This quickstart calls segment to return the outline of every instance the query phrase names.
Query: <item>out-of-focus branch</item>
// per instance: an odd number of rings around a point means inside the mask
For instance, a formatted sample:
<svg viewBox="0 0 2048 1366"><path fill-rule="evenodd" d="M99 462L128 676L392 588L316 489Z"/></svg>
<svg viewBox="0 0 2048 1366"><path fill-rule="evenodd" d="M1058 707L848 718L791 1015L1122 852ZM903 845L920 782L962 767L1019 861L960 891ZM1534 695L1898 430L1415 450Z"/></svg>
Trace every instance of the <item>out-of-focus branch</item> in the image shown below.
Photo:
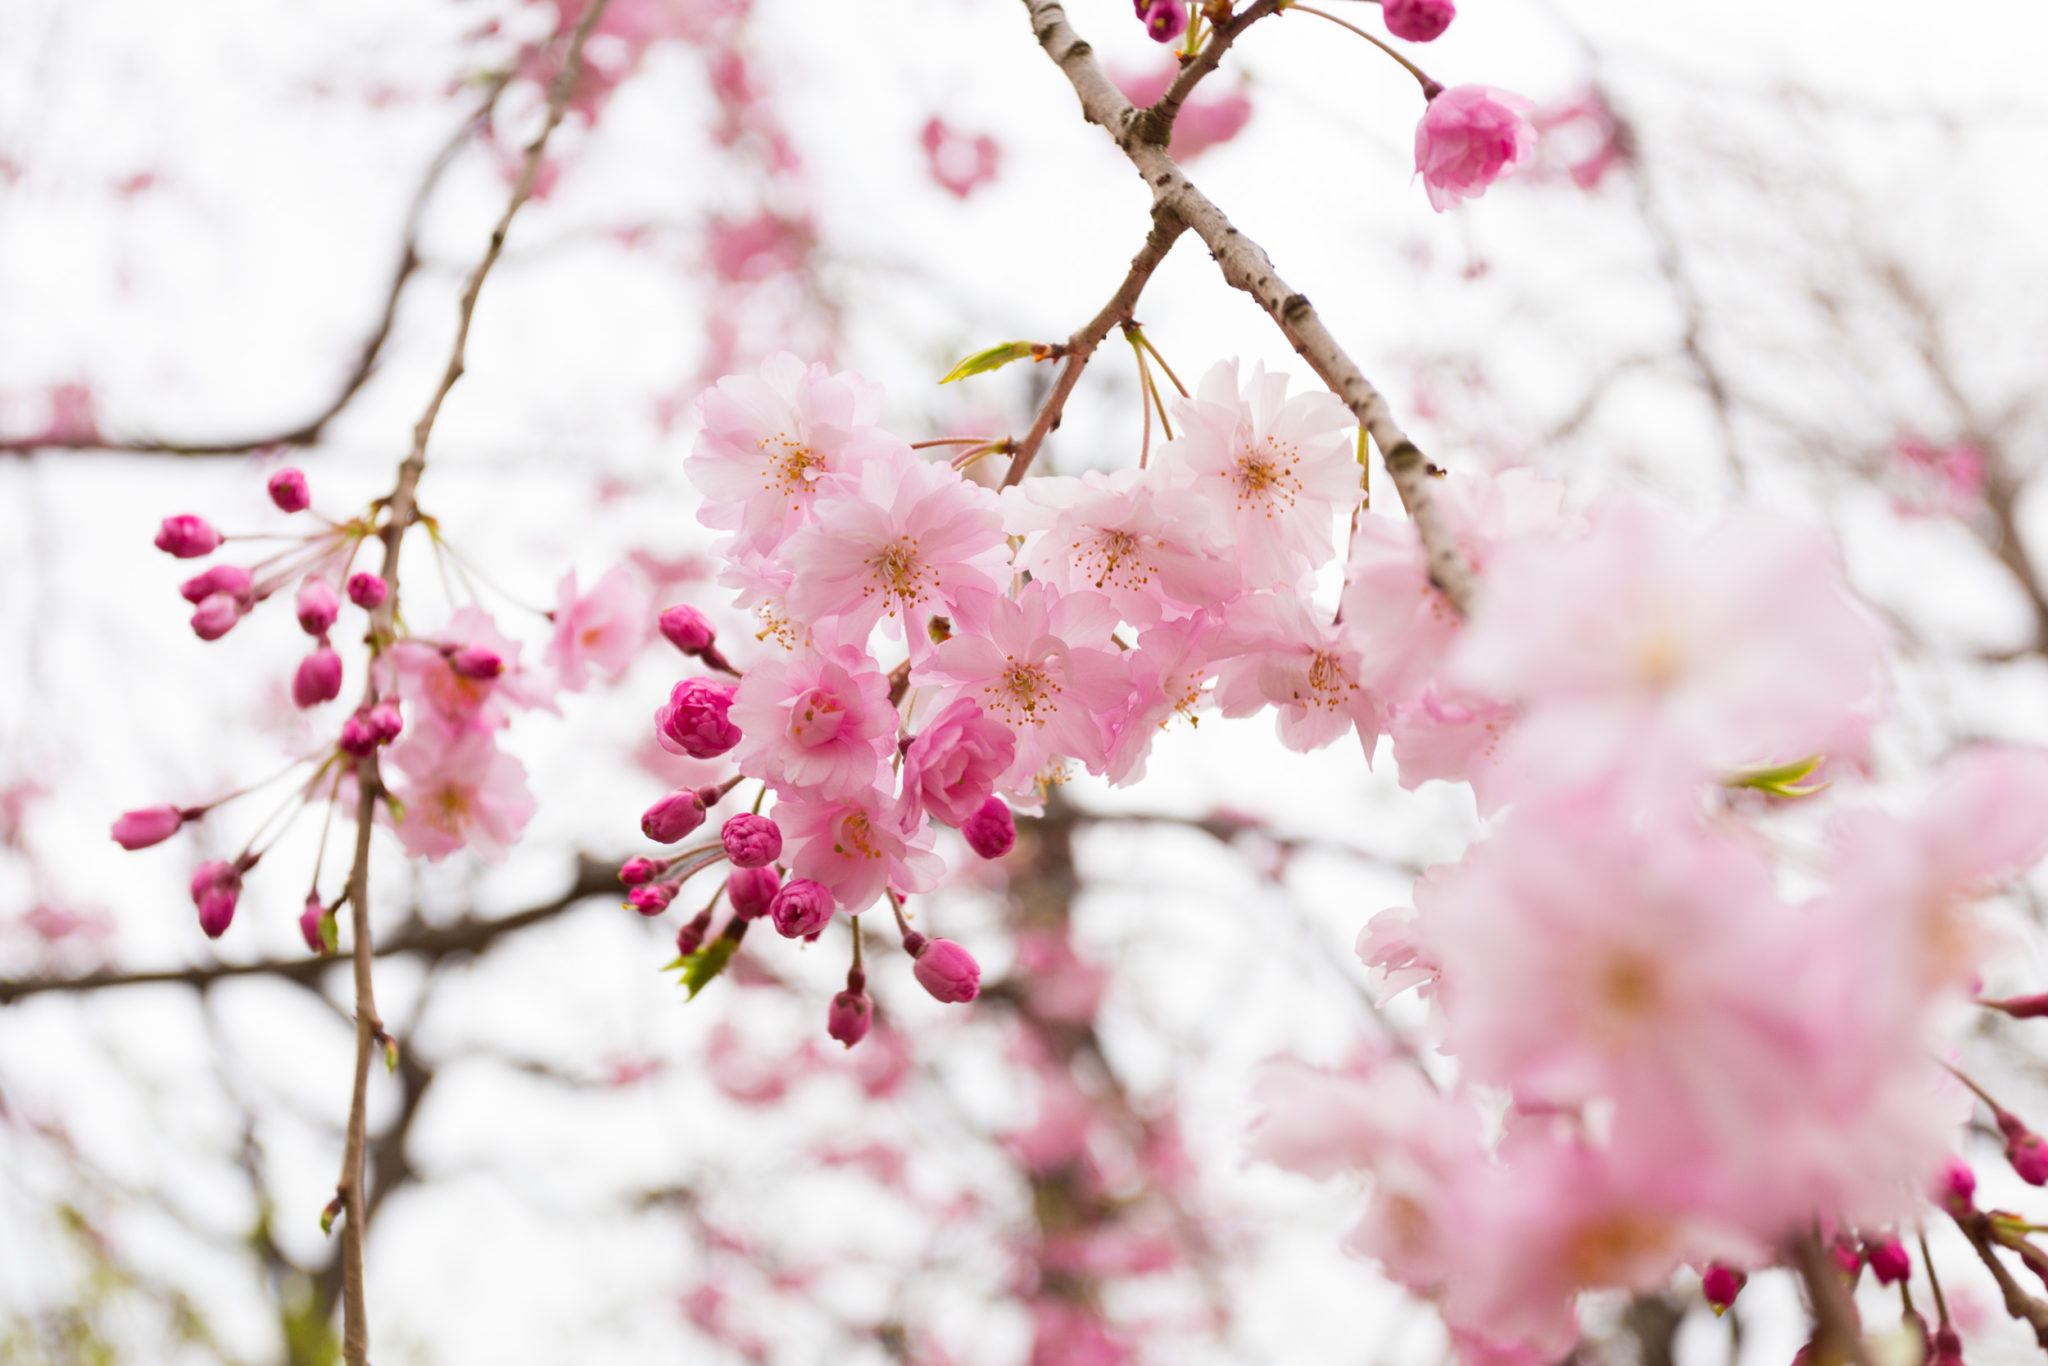
<svg viewBox="0 0 2048 1366"><path fill-rule="evenodd" d="M433 194L458 152L489 119L511 75L508 71L489 78L482 101L433 159L416 189L405 219L399 258L384 296L381 314L333 398L314 416L289 430L220 441L177 441L159 438L86 436L56 440L37 437L0 439L0 454L25 455L46 451L209 457L244 455L268 447L308 447L318 443L328 426L349 406L371 377L390 337L404 290L422 262L418 249L424 214Z"/></svg>
<svg viewBox="0 0 2048 1366"><path fill-rule="evenodd" d="M1113 328L1131 319L1138 300L1148 280L1184 230L1184 224L1169 212L1155 209L1153 224L1120 287L1096 317L1067 339L1061 371L1027 435L1017 444L1002 486L1007 487L1021 481L1048 433L1059 426L1066 402L1094 351Z"/></svg>
<svg viewBox="0 0 2048 1366"><path fill-rule="evenodd" d="M1996 1239L1989 1216L1979 1211L1957 1218L1958 1225L1998 1284L2007 1313L2016 1320L2027 1324L2035 1334L2039 1345L2048 1350L2048 1303L2033 1296L2021 1287L1996 1254Z"/></svg>
<svg viewBox="0 0 2048 1366"><path fill-rule="evenodd" d="M1861 1332L1855 1307L1843 1280L1816 1233L1809 1232L1795 1240L1789 1248L1795 1268L1804 1284L1816 1322L1816 1362L1823 1364L1849 1362L1856 1366L1873 1366Z"/></svg>
<svg viewBox="0 0 2048 1366"><path fill-rule="evenodd" d="M1058 0L1024 0L1037 40L1075 89L1086 118L1107 130L1151 190L1155 212L1169 211L1199 236L1211 252L1228 283L1252 295L1328 387L1344 401L1378 447L1426 551L1432 580L1460 613L1469 607L1473 586L1470 567L1443 520L1432 490L1434 467L1393 418L1391 407L1329 332L1309 300L1281 279L1263 248L1242 233L1211 200L1189 181L1167 150L1171 125L1152 111L1137 109L1108 78L1090 47L1071 26Z"/></svg>

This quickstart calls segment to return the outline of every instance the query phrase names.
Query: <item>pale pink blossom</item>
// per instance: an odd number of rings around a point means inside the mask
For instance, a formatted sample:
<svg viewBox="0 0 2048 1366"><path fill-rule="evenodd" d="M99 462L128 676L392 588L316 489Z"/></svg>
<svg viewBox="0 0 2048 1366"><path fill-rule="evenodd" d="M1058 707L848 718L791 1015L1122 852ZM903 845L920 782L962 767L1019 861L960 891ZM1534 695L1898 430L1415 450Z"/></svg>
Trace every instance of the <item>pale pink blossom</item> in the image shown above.
<svg viewBox="0 0 2048 1366"><path fill-rule="evenodd" d="M903 754L898 820L905 829L915 828L927 813L946 825L962 826L992 795L998 782L1014 764L1017 740L1010 729L987 716L973 699L963 698L952 702L925 724Z"/></svg>
<svg viewBox="0 0 2048 1366"><path fill-rule="evenodd" d="M743 735L732 756L744 775L766 780L780 792L821 797L846 797L873 785L894 748L899 718L888 700L889 680L865 653L850 645L827 650L803 649L785 659L767 658L752 664L738 684L727 716Z"/></svg>
<svg viewBox="0 0 2048 1366"><path fill-rule="evenodd" d="M1385 722L1401 784L1411 790L1430 780L1465 781L1471 786L1482 812L1490 812L1506 799L1512 788L1500 780L1500 758L1514 719L1513 709L1451 685L1431 685L1413 697L1388 708Z"/></svg>
<svg viewBox="0 0 2048 1366"><path fill-rule="evenodd" d="M652 631L651 604L645 588L631 570L622 565L613 567L585 593L579 595L575 570L570 570L560 581L553 618L554 632L545 656L565 691L576 692L587 686L593 668L614 683L622 677Z"/></svg>
<svg viewBox="0 0 2048 1366"><path fill-rule="evenodd" d="M1478 198L1496 180L1527 160L1535 149L1537 133L1526 117L1534 103L1516 94L1482 85L1464 85L1438 92L1430 100L1415 135L1415 171L1423 177L1430 204L1440 213L1461 198Z"/></svg>
<svg viewBox="0 0 2048 1366"><path fill-rule="evenodd" d="M814 522L791 537L785 554L794 574L785 599L794 617L810 625L832 618L839 640L860 641L885 617L906 639L913 658L930 649L927 627L932 616L954 610L963 591L995 592L1009 557L995 497L941 462L927 462L906 451L896 456L868 460L840 492L819 499Z"/></svg>
<svg viewBox="0 0 2048 1366"><path fill-rule="evenodd" d="M1232 140L1247 124L1254 108L1243 86L1218 94L1208 93L1205 85L1183 103L1173 123L1170 150L1177 161L1187 163L1209 149ZM1182 68L1177 60L1171 60L1143 72L1112 68L1111 79L1136 106L1152 106L1162 97Z"/></svg>
<svg viewBox="0 0 2048 1366"><path fill-rule="evenodd" d="M1210 681L1216 675L1224 630L1220 619L1205 610L1195 613L1151 627L1139 635L1137 648L1126 656L1133 688L1126 708L1116 720L1107 752L1106 775L1113 784L1124 785L1143 778L1152 741L1179 719L1192 727L1199 724L1199 713L1211 705Z"/></svg>
<svg viewBox="0 0 2048 1366"><path fill-rule="evenodd" d="M982 185L996 178L1001 158L1001 149L994 138L986 134L969 135L951 127L941 118L935 115L927 121L920 135L920 143L926 154L929 173L934 181L957 198L965 199Z"/></svg>
<svg viewBox="0 0 2048 1366"><path fill-rule="evenodd" d="M1112 651L1083 642L1106 639L1115 614L1106 598L1090 592L1061 594L1049 585L1034 580L1013 598L980 593L968 601L961 632L936 648L920 679L946 685L948 699L967 698L1016 735L1016 758L997 785L1005 791L1030 787L1053 756L1075 757L1097 772L1105 762L1106 723L1118 717L1131 689L1128 668Z"/></svg>
<svg viewBox="0 0 2048 1366"><path fill-rule="evenodd" d="M1314 608L1295 595L1267 593L1246 597L1232 604L1226 618L1229 657L1219 667L1216 700L1225 717L1251 716L1269 705L1276 710L1280 739L1288 748L1305 753L1332 743L1354 731L1369 763L1380 732L1380 703L1360 681L1359 659L1345 632L1324 622Z"/></svg>
<svg viewBox="0 0 2048 1366"><path fill-rule="evenodd" d="M1221 539L1230 546L1248 588L1267 588L1292 584L1333 556L1335 518L1349 513L1361 496L1361 472L1351 442L1341 434L1356 421L1340 399L1325 391L1311 390L1288 397L1288 376L1255 365L1241 389L1236 361L1224 361L1210 369L1193 397L1176 401L1175 416L1184 429L1160 456L1171 481L1190 487L1219 517Z"/></svg>
<svg viewBox="0 0 2048 1366"><path fill-rule="evenodd" d="M875 426L882 400L880 388L853 374L832 374L821 364L806 366L796 357L780 351L763 360L759 374L724 377L698 401L703 427L693 453L684 461L684 472L705 500L698 517L706 526L735 531L740 548L757 552L771 551L807 516L822 481L854 472L869 458L901 445Z"/></svg>
<svg viewBox="0 0 2048 1366"><path fill-rule="evenodd" d="M847 914L859 914L881 897L885 887L903 893L928 890L944 870L944 862L931 852L930 828L906 834L892 817L894 804L889 794L871 788L840 798L785 797L777 802L773 816L785 839L785 855L795 875L823 885Z"/></svg>
<svg viewBox="0 0 2048 1366"><path fill-rule="evenodd" d="M502 633L482 607L470 606L455 611L433 640L401 639L388 656L395 662L399 695L415 704L415 720L424 715L450 730L476 729L491 730L508 724L514 709L551 705L549 684L523 668L520 661L523 646ZM465 647L496 654L504 670L493 677L471 677L451 666L450 654Z"/></svg>
<svg viewBox="0 0 2048 1366"><path fill-rule="evenodd" d="M408 855L438 861L466 847L488 862L502 861L536 809L522 764L496 747L493 736L485 731L425 727L412 730L405 741L390 749L387 768L403 776L393 789L404 810L394 829Z"/></svg>
<svg viewBox="0 0 2048 1366"><path fill-rule="evenodd" d="M1191 489L1167 487L1155 471L1129 469L1106 473L1091 470L1078 477L1038 477L1003 492L1004 530L1025 538L1016 566L1064 591L1095 590L1108 597L1124 620L1142 626L1196 607L1218 607L1239 592L1239 570L1213 539L1203 500Z"/></svg>

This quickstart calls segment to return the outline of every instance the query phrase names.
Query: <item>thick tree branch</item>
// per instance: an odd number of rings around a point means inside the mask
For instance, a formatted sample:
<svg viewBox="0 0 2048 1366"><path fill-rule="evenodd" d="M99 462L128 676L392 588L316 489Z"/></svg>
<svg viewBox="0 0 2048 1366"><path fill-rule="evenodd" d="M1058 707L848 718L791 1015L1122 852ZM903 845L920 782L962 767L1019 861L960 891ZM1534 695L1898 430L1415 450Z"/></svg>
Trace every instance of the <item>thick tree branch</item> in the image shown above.
<svg viewBox="0 0 2048 1366"><path fill-rule="evenodd" d="M1059 426L1065 405L1093 352L1113 328L1132 318L1137 301L1150 278L1186 226L1170 212L1155 210L1153 224L1120 287L1096 317L1067 339L1061 371L1028 433L1017 445L1002 483L1005 488L1021 481L1047 435Z"/></svg>
<svg viewBox="0 0 2048 1366"><path fill-rule="evenodd" d="M1038 41L1074 87L1086 118L1107 130L1152 191L1155 212L1168 211L1204 240L1228 283L1252 295L1328 387L1346 403L1378 447L1426 551L1432 580L1461 613L1469 607L1473 586L1470 567L1445 524L1433 496L1433 466L1395 421L1390 406L1333 338L1310 302L1281 279L1263 248L1246 236L1188 179L1166 150L1171 126L1148 110L1139 110L1111 83L1089 46L1072 28L1058 0L1024 0Z"/></svg>

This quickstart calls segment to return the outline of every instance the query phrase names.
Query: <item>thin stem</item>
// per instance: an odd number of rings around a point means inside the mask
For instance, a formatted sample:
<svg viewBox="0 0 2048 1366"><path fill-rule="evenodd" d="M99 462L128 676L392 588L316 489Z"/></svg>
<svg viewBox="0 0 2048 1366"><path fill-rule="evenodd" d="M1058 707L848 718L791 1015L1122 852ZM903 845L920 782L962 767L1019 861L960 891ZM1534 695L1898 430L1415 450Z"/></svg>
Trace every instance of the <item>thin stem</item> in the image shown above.
<svg viewBox="0 0 2048 1366"><path fill-rule="evenodd" d="M1139 377L1142 420L1140 458L1137 467L1142 470L1148 467L1153 402L1152 397L1154 390L1147 372L1144 350L1133 339L1131 342ZM1130 333L1127 327L1126 338L1130 341Z"/></svg>
<svg viewBox="0 0 2048 1366"><path fill-rule="evenodd" d="M1793 1261L1806 1286L1816 1322L1816 1335L1822 1346L1820 1359L1826 1361L1825 1344L1831 1344L1839 1355L1835 1360L1846 1359L1856 1366L1873 1366L1857 1321L1855 1308L1840 1275L1823 1249L1817 1232L1808 1232L1792 1245Z"/></svg>
<svg viewBox="0 0 2048 1366"><path fill-rule="evenodd" d="M862 933L859 914L850 917L850 926L853 940L852 971L858 973L863 972Z"/></svg>
<svg viewBox="0 0 2048 1366"><path fill-rule="evenodd" d="M910 443L910 449L919 450L948 445L975 445L991 443L994 439L983 437L956 437L952 438L938 438Z"/></svg>
<svg viewBox="0 0 2048 1366"><path fill-rule="evenodd" d="M1367 31L1325 11L1289 0L1282 8L1308 13L1329 21L1363 38L1395 61L1415 77L1421 86L1426 100L1433 98L1445 88L1393 48Z"/></svg>
<svg viewBox="0 0 2048 1366"><path fill-rule="evenodd" d="M1141 328L1134 328L1137 339L1157 362L1182 397L1187 397L1190 392L1185 384L1181 382L1154 343L1143 333Z"/></svg>
<svg viewBox="0 0 2048 1366"><path fill-rule="evenodd" d="M1936 1272L1923 1228L1916 1230L1916 1236L1937 1308L1939 1324L1946 1325L1949 1321L1949 1311L1937 1272Z"/></svg>

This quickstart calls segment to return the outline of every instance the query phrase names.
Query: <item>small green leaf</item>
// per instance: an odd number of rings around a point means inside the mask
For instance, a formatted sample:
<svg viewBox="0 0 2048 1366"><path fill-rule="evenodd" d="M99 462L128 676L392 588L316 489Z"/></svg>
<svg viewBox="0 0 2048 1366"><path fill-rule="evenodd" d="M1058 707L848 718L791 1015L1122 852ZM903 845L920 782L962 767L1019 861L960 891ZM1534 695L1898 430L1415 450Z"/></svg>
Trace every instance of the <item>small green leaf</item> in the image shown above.
<svg viewBox="0 0 2048 1366"><path fill-rule="evenodd" d="M322 913L319 923L319 930L324 953L332 954L338 951L338 926L336 914L331 909Z"/></svg>
<svg viewBox="0 0 2048 1366"><path fill-rule="evenodd" d="M387 1038L384 1043L384 1060L388 1073L393 1073L397 1070L399 1059L399 1052L395 1039Z"/></svg>
<svg viewBox="0 0 2048 1366"><path fill-rule="evenodd" d="M1824 755L1818 753L1784 764L1740 771L1724 779L1724 786L1732 788L1748 788L1783 798L1798 798L1814 794L1828 787L1826 782L1802 784L1823 762Z"/></svg>
<svg viewBox="0 0 2048 1366"><path fill-rule="evenodd" d="M323 1235L331 1235L333 1225L337 1210L331 1205L323 1209L320 1218L320 1227Z"/></svg>
<svg viewBox="0 0 2048 1366"><path fill-rule="evenodd" d="M682 969L681 983L687 990L692 1000L708 984L725 970L737 951L740 941L737 937L722 934L695 952L679 960L672 967L680 965Z"/></svg>
<svg viewBox="0 0 2048 1366"><path fill-rule="evenodd" d="M994 370L1017 360L1033 357L1039 348L1029 341L1015 341L995 346L970 355L959 362L940 380L940 384L950 383L978 374Z"/></svg>

